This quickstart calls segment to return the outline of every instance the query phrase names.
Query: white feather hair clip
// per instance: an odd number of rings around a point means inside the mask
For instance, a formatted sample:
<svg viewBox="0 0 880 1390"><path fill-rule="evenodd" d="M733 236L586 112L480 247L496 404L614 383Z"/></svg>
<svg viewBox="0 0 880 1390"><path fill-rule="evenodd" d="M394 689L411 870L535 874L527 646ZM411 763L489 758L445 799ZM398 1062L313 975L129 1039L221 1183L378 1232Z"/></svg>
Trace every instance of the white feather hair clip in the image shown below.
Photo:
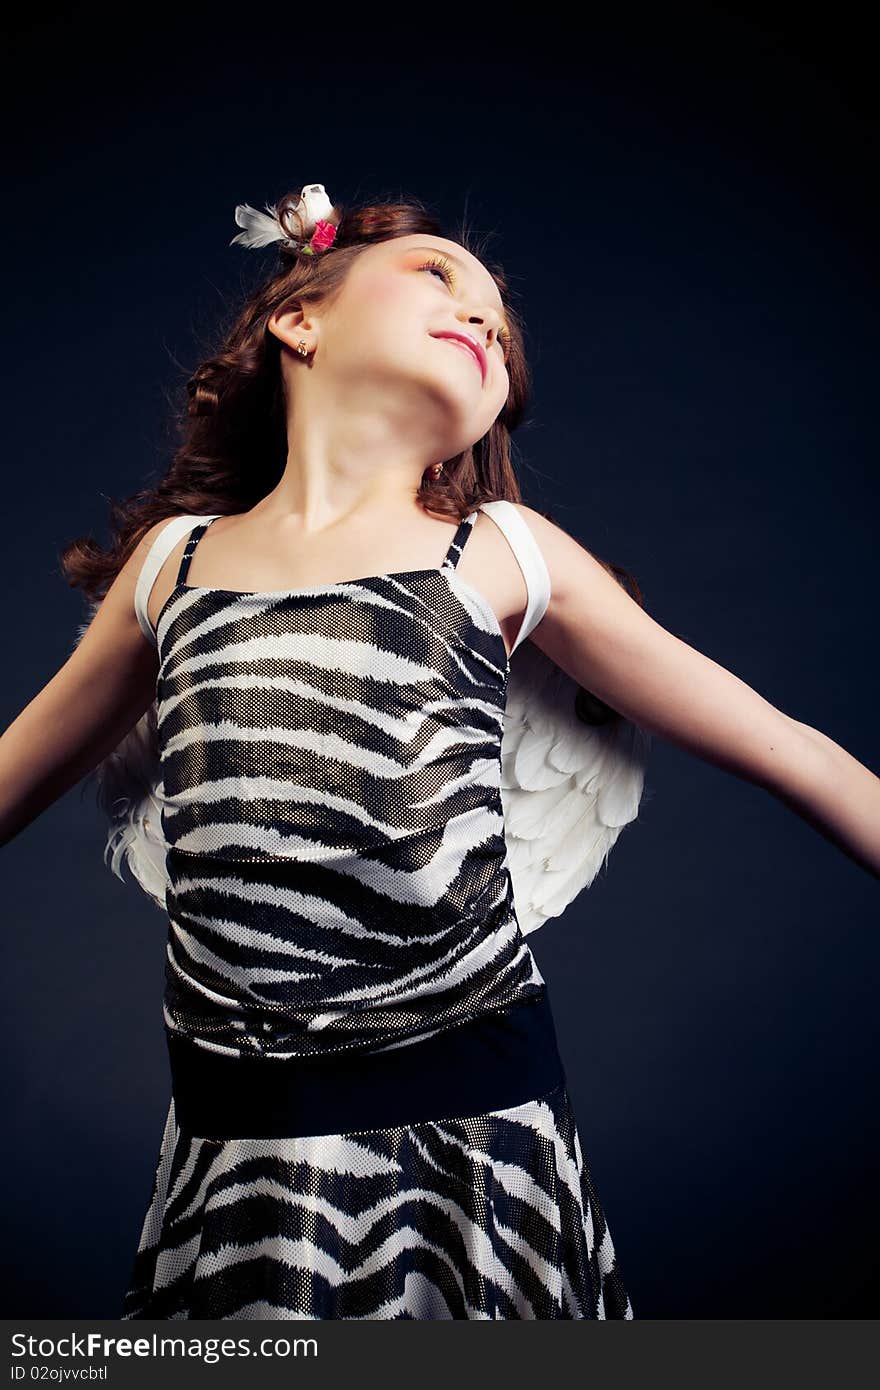
<svg viewBox="0 0 880 1390"><path fill-rule="evenodd" d="M244 229L230 241L230 245L238 244L251 249L259 249L277 241L296 248L307 254L316 254L326 250L334 243L340 214L331 202L322 184L314 183L303 187L298 198L283 203L280 207L267 204L265 213L245 203L237 205L235 211L235 223ZM291 225L297 230L294 236L288 229Z"/></svg>

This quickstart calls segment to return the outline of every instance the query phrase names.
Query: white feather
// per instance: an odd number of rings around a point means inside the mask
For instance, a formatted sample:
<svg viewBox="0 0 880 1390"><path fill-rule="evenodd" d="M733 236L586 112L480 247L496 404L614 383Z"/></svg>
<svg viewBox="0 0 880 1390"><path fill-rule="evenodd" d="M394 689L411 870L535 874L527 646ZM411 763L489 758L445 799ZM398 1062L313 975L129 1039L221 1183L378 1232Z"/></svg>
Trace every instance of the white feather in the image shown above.
<svg viewBox="0 0 880 1390"><path fill-rule="evenodd" d="M605 863L624 826L638 817L651 736L622 716L607 724L589 725L577 716L576 699L580 686L532 642L524 641L511 657L501 754L502 775L501 788L508 862L517 916L524 935L538 929L548 918L558 916L596 876Z"/></svg>
<svg viewBox="0 0 880 1390"><path fill-rule="evenodd" d="M244 203L236 205L235 214L236 224L245 229L231 240L230 245L239 244L250 249L258 249L277 241L285 241L292 245L297 243L297 239L289 235L279 220L277 208L267 204L265 213ZM308 241L315 231L318 220L327 218L335 210L322 184L314 183L303 187L299 196L288 204L296 220L294 224L299 227L302 244Z"/></svg>
<svg viewBox="0 0 880 1390"><path fill-rule="evenodd" d="M237 205L235 211L236 224L245 229L231 240L230 245L239 244L249 248L258 249L276 241L289 239L269 207L266 214L245 203Z"/></svg>

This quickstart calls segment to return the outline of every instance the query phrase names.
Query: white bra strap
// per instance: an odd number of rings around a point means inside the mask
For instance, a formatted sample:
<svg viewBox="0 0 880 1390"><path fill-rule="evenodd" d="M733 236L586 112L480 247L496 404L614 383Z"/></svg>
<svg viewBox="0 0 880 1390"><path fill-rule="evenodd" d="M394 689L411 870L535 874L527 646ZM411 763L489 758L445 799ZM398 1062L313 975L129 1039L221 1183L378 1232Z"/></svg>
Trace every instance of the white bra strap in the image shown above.
<svg viewBox="0 0 880 1390"><path fill-rule="evenodd" d="M135 589L134 606L138 622L146 638L153 646L157 646L157 638L147 614L147 602L154 583L162 566L181 537L194 529L197 524L212 518L200 515L183 515L171 519L155 538L142 565Z"/></svg>
<svg viewBox="0 0 880 1390"><path fill-rule="evenodd" d="M506 500L495 500L483 503L479 509L488 513L504 534L522 572L526 584L528 601L520 629L511 649L511 655L536 627L545 614L551 595L551 583L548 569L540 548L529 526L513 504Z"/></svg>

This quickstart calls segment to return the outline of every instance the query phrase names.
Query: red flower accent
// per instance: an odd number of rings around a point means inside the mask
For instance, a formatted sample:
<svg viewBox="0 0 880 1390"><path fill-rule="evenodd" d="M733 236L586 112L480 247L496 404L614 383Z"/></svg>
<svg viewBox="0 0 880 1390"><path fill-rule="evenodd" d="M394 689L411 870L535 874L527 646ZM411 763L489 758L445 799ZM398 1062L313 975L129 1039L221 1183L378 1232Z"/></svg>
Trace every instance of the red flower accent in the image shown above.
<svg viewBox="0 0 880 1390"><path fill-rule="evenodd" d="M318 219L316 223L316 229L309 244L315 253L328 249L335 241L337 230L336 226L322 219Z"/></svg>

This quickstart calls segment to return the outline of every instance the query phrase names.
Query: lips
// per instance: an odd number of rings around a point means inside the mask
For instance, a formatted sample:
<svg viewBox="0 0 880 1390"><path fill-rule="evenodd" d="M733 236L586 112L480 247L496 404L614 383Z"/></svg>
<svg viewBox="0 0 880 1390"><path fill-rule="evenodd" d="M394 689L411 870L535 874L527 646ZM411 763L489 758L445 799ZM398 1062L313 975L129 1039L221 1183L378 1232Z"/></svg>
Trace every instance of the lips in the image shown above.
<svg viewBox="0 0 880 1390"><path fill-rule="evenodd" d="M431 335L432 336L453 341L459 344L470 353L480 369L482 381L485 381L487 366L485 351L478 342L466 335L452 332L443 332Z"/></svg>

